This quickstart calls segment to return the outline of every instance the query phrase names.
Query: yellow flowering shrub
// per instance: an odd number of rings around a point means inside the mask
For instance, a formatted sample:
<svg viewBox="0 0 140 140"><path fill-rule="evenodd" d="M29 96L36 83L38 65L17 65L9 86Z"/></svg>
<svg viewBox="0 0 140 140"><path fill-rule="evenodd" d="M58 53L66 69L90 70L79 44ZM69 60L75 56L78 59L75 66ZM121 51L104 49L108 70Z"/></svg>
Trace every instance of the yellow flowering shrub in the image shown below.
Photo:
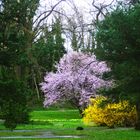
<svg viewBox="0 0 140 140"><path fill-rule="evenodd" d="M90 100L91 104L85 109L83 113L84 115L83 120L86 125L91 125L95 123L98 125L105 125L109 127L120 126L133 126L135 124L136 118L136 108L135 106L131 106L127 100L120 101L119 103L111 103L107 104L103 107L100 106L100 105L102 102L107 100L106 98L102 96L98 96L97 98L93 99Z"/></svg>

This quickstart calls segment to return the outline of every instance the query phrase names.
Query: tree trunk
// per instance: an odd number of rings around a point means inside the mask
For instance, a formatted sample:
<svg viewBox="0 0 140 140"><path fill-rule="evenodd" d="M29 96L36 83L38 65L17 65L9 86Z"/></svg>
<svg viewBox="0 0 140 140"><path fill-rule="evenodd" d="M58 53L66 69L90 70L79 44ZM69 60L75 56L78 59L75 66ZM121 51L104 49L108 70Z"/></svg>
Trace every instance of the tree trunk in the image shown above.
<svg viewBox="0 0 140 140"><path fill-rule="evenodd" d="M33 78L35 86L38 99L39 101L40 99L40 97L39 90L37 85L37 81L35 76L34 74Z"/></svg>
<svg viewBox="0 0 140 140"><path fill-rule="evenodd" d="M79 104L79 100L76 98L72 98L70 101L71 104L78 109L80 116L83 117L83 110L81 106Z"/></svg>
<svg viewBox="0 0 140 140"><path fill-rule="evenodd" d="M79 107L78 106L78 110L81 117L83 117L83 110Z"/></svg>
<svg viewBox="0 0 140 140"><path fill-rule="evenodd" d="M140 102L137 102L136 107L137 114L137 118L135 128L136 130L140 130Z"/></svg>

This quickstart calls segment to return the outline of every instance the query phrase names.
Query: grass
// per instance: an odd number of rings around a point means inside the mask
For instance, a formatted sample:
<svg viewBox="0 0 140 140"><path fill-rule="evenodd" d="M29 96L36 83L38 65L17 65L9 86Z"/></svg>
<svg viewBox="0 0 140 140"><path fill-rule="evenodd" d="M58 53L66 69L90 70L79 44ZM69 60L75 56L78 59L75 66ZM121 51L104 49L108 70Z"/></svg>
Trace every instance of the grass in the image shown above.
<svg viewBox="0 0 140 140"><path fill-rule="evenodd" d="M56 119L58 120L69 119L79 119L81 118L79 114L78 110L57 110L53 111L55 110L51 111L50 110L46 111L35 111L31 112L30 116L31 114L31 119L35 120L36 119L43 120L54 119L52 120Z"/></svg>
<svg viewBox="0 0 140 140"><path fill-rule="evenodd" d="M96 125L93 127L84 126L84 125L81 120L79 113L77 110L58 110L56 111L45 110L41 111L35 111L31 112L31 122L30 124L22 125L17 125L19 126L15 129L18 130L13 132L8 131L0 131L0 137L5 136L30 136L41 135L45 132L47 132L49 131L56 135L74 135L81 136L80 139L81 140L139 140L140 138L140 132L138 131L136 131L132 128L122 128L110 129L106 127L97 127ZM80 131L76 130L76 129L77 126L81 126L85 129ZM32 130L34 131L20 132L16 132L21 129L22 130ZM51 140L62 140L62 138L51 138ZM5 129L3 125L1 123L0 128L2 130L4 130ZM68 140L72 140L75 138L64 138L64 140L66 139ZM44 140L49 139L49 138L41 138L38 140ZM21 139L19 140L24 140L27 138L23 139L25 138Z"/></svg>
<svg viewBox="0 0 140 140"><path fill-rule="evenodd" d="M40 129L44 130L42 129L47 129L51 130L63 128L73 128L79 125L82 126L83 126L83 124L80 116L78 111L76 110L60 110L52 111L49 110L45 111L35 111L31 112L30 117L31 115L31 123L27 125L20 125L16 128L19 129L33 129L35 130Z"/></svg>
<svg viewBox="0 0 140 140"><path fill-rule="evenodd" d="M8 131L10 132L0 132L0 137L7 136L28 136L41 135L43 133L39 132L16 132L12 131L14 132Z"/></svg>
<svg viewBox="0 0 140 140"><path fill-rule="evenodd" d="M83 140L139 140L140 138L140 132L136 131L132 128L126 129L119 128L115 129L109 129L105 127L93 127L89 128L84 128L86 129L81 132L81 131L70 130L72 131L67 130L69 131L64 130L66 134L71 134L84 136L86 136L82 138L82 137L79 139ZM59 135L64 133L62 133L62 132L58 132Z"/></svg>

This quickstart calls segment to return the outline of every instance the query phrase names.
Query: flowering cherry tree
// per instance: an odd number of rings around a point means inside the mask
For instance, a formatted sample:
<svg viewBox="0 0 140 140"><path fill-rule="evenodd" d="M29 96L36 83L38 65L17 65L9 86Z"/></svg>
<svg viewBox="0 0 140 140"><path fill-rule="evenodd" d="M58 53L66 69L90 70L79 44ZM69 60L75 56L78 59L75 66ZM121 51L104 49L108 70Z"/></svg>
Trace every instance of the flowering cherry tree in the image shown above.
<svg viewBox="0 0 140 140"><path fill-rule="evenodd" d="M95 55L91 55L85 54L81 52L70 52L72 53L65 54L60 60L60 62L56 65L57 71L54 73L51 72L46 74L44 78L44 82L40 84L41 88L44 93L45 99L44 104L45 106L49 106L60 101L60 102L65 101L69 101L79 109L86 106L89 101L90 96L91 97L95 97L98 89L103 88L109 87L111 82L103 80L102 77L104 72L110 71L110 70L105 62L100 62L96 60L96 56Z"/></svg>

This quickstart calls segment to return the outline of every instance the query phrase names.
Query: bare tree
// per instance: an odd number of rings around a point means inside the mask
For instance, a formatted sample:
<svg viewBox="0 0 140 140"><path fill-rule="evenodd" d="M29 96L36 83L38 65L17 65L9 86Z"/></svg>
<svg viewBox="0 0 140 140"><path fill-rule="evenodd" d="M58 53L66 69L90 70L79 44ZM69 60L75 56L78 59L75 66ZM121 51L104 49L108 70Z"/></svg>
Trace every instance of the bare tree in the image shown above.
<svg viewBox="0 0 140 140"><path fill-rule="evenodd" d="M86 22L82 11L79 10L77 6L74 2L73 0L69 0L67 1L66 1L71 8L72 8L73 11L74 12L70 14L72 15L67 15L66 22L64 25L64 31L66 36L70 43L72 48L77 51L85 49L89 44L89 26L91 26L91 24L89 21L88 23Z"/></svg>
<svg viewBox="0 0 140 140"><path fill-rule="evenodd" d="M98 3L100 2L98 2L97 4L95 0L93 0L92 5L93 6L93 10L90 12L92 13L96 16L92 16L96 18L94 19L95 23L98 23L100 19L104 18L109 11L110 11L111 7L115 2L115 0L113 0L109 3L107 5L105 1L103 2Z"/></svg>
<svg viewBox="0 0 140 140"><path fill-rule="evenodd" d="M54 12L58 12L54 9L56 9L56 7L62 2L67 0L61 0L59 1L55 4L52 6L51 5L51 9L47 10L44 11L37 16L33 23L34 29L33 28L34 36L34 40L40 33L41 29L43 29L44 25L45 24L43 24L46 19Z"/></svg>

